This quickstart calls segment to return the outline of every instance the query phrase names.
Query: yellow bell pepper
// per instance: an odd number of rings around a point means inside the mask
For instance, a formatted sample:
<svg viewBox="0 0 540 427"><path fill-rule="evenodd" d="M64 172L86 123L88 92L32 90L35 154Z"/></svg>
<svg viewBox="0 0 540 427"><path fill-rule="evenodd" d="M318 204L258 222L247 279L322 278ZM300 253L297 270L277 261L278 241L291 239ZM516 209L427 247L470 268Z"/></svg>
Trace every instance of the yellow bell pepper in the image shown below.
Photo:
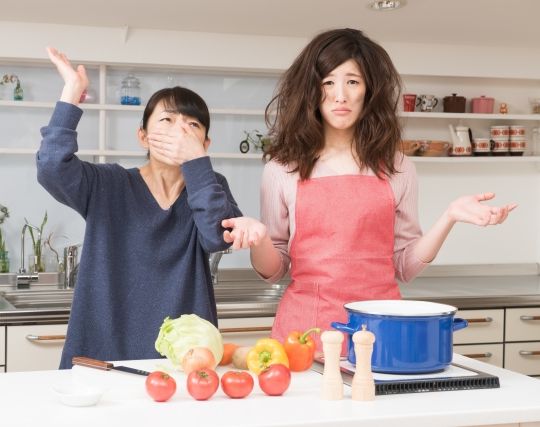
<svg viewBox="0 0 540 427"><path fill-rule="evenodd" d="M287 355L283 346L278 340L270 338L263 338L258 340L253 348L248 352L247 359L247 363L248 369L258 375L261 372L269 366L273 364L282 364L289 367L289 363Z"/></svg>

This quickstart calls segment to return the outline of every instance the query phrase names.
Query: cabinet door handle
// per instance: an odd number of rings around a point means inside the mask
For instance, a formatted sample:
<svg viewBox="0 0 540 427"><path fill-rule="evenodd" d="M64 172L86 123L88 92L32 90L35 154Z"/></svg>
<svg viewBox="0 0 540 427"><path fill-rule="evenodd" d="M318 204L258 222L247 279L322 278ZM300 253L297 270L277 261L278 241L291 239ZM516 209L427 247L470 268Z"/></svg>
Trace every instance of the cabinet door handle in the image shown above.
<svg viewBox="0 0 540 427"><path fill-rule="evenodd" d="M486 352L484 353L479 353L467 354L463 354L463 356L475 359L482 358L488 358L492 357L492 353L490 352Z"/></svg>
<svg viewBox="0 0 540 427"><path fill-rule="evenodd" d="M530 351L520 350L519 353L520 355L525 356L536 356L540 355L540 351Z"/></svg>
<svg viewBox="0 0 540 427"><path fill-rule="evenodd" d="M220 328L220 332L223 333L235 333L256 332L267 332L271 331L272 327L270 326L263 326L259 327L250 327L228 328Z"/></svg>
<svg viewBox="0 0 540 427"><path fill-rule="evenodd" d="M44 341L61 340L65 340L66 336L67 335L38 335L28 334L27 336L26 334L26 339L30 341Z"/></svg>
<svg viewBox="0 0 540 427"><path fill-rule="evenodd" d="M469 323L489 323L493 321L493 320L491 317L487 316L483 318L476 318L464 319Z"/></svg>
<svg viewBox="0 0 540 427"><path fill-rule="evenodd" d="M527 315L523 315L519 317L521 318L519 319L526 321L536 320L540 320L540 316L533 316Z"/></svg>

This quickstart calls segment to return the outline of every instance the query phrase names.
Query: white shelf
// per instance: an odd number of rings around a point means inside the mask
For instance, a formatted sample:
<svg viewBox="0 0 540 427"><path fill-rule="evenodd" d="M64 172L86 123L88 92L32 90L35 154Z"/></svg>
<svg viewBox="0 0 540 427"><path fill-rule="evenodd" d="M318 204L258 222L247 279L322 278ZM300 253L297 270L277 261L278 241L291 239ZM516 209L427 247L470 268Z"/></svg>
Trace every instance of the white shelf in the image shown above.
<svg viewBox="0 0 540 427"><path fill-rule="evenodd" d="M540 155L532 155L528 156L488 156L435 157L408 156L413 162L418 163L484 163L488 164L493 163L535 163L540 162ZM114 150L99 150L80 150L76 153L81 156L129 157L146 157L146 151ZM216 152L214 153L208 153L210 157L216 159L231 159L262 160L262 153L230 153ZM0 154L36 155L37 148L0 148Z"/></svg>
<svg viewBox="0 0 540 427"><path fill-rule="evenodd" d="M540 155L532 155L530 156L474 156L452 157L431 157L409 156L412 161L416 163L460 163L464 164L471 163L482 163L487 164L498 163L535 163L540 162Z"/></svg>
<svg viewBox="0 0 540 427"><path fill-rule="evenodd" d="M540 121L540 114L486 114L464 113L424 112L400 112L399 116L405 118L438 119L459 119L482 120L507 120L530 121ZM143 112L145 107L144 105L135 106L116 104L100 104L82 103L78 106L87 110L122 111ZM43 108L54 109L56 102L16 101L4 100L0 100L0 107L37 108ZM215 109L210 109L210 113L216 115L233 115L256 116L264 116L266 111L254 109L217 108Z"/></svg>
<svg viewBox="0 0 540 427"><path fill-rule="evenodd" d="M534 121L540 121L540 114L487 114L465 113L455 113L433 112L399 112L400 117L409 118L436 119L461 119L484 120L511 120Z"/></svg>
<svg viewBox="0 0 540 427"><path fill-rule="evenodd" d="M134 106L115 104L100 104L82 103L78 106L84 110L124 111L140 112L144 111L145 105ZM0 107L36 108L42 108L53 109L57 102L45 102L23 101L18 101L0 100ZM210 109L210 113L216 115L234 115L257 116L264 116L265 112L264 110L241 109L234 109L230 108L228 109Z"/></svg>
<svg viewBox="0 0 540 427"><path fill-rule="evenodd" d="M146 157L146 151L116 150L80 150L76 153L81 156L94 156L117 157ZM209 157L217 159L239 159L258 160L262 160L262 154L238 153L221 153L218 152L214 153L209 153ZM0 154L21 155L35 155L38 149L36 148L0 148Z"/></svg>

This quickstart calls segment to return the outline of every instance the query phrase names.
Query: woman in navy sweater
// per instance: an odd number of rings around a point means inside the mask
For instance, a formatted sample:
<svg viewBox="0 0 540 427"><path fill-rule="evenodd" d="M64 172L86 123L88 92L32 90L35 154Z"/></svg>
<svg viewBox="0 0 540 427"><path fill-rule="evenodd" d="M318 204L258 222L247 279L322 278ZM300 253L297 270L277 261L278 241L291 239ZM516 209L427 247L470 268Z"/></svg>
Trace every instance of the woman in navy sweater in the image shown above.
<svg viewBox="0 0 540 427"><path fill-rule="evenodd" d="M139 142L148 152L148 162L140 168L126 169L117 164L95 164L82 161L74 154L78 151L76 127L83 113L77 106L82 93L89 85L84 66L73 68L66 56L52 48L47 48L49 57L65 81L63 91L48 125L40 129L43 139L37 155L38 181L55 199L77 211L86 221L85 237L66 340L59 368L71 368L72 356L86 356L104 360L142 359L160 357L153 345L165 316L176 317L186 313L194 313L217 325L217 313L208 260L209 253L226 249L229 245L223 239L221 220L242 215L223 176L213 171L207 152L210 141L208 134L210 122L208 107L199 95L185 88L175 87L158 91L148 101L138 135Z"/></svg>

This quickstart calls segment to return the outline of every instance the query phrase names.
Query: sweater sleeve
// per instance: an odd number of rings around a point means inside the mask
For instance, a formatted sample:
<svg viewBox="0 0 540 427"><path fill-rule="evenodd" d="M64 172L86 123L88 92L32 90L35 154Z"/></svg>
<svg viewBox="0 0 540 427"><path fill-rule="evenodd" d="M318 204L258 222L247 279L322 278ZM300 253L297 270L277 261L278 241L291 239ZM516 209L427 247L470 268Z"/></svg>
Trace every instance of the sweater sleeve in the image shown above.
<svg viewBox="0 0 540 427"><path fill-rule="evenodd" d="M58 101L48 125L41 128L42 142L36 157L38 182L58 201L74 209L86 219L89 195L96 172L92 164L81 161L75 154L78 149L76 128L82 115L82 110L74 105Z"/></svg>
<svg viewBox="0 0 540 427"><path fill-rule="evenodd" d="M227 182L223 176L214 172L209 157L206 156L186 162L182 166L188 197L188 203L193 213L201 243L207 252L215 252L227 249L231 244L225 242L223 238L224 228L220 225L223 219L243 216L232 195Z"/></svg>
<svg viewBox="0 0 540 427"><path fill-rule="evenodd" d="M395 209L395 230L394 253L393 260L397 279L403 282L408 282L414 279L428 264L416 257L414 250L415 244L422 235L422 231L419 224L418 217L418 187L416 171L413 163L405 156L399 155L399 161L397 165L398 173L393 176L391 184L394 192L396 205Z"/></svg>
<svg viewBox="0 0 540 427"><path fill-rule="evenodd" d="M262 279L269 283L276 283L286 274L289 269L290 263L289 246L290 234L290 225L289 210L285 195L291 182L288 178L286 168L274 161L271 161L265 165L262 177L260 202L261 220L267 227L268 233L281 258L280 268L270 277Z"/></svg>

